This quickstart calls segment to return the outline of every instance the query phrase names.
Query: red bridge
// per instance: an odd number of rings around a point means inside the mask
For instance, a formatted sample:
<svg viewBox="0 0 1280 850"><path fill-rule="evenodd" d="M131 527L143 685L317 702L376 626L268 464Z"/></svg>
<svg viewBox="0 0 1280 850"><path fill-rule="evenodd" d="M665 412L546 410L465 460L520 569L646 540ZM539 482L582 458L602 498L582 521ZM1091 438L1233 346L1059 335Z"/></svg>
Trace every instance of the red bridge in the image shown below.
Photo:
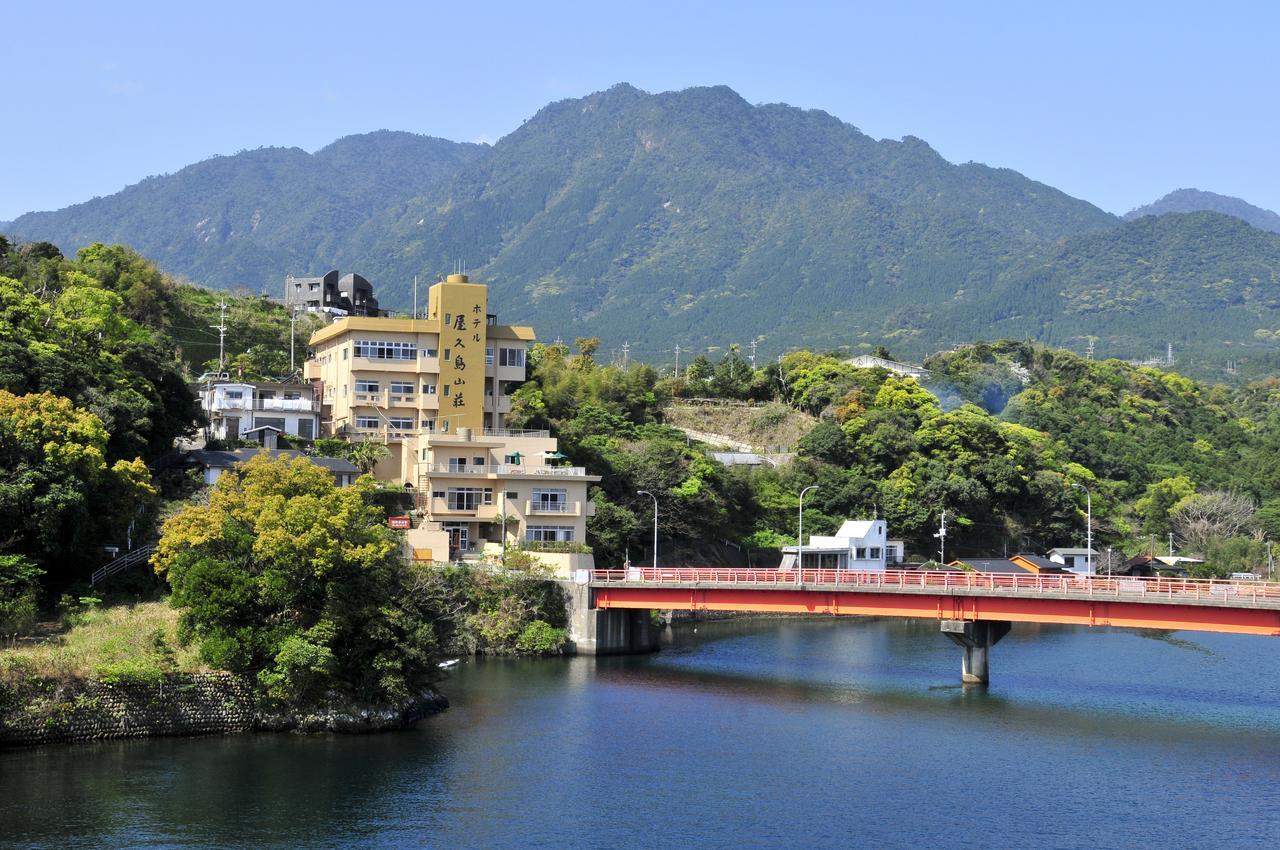
<svg viewBox="0 0 1280 850"><path fill-rule="evenodd" d="M942 630L965 650L962 675L965 682L986 683L988 649L1007 633L1012 622L1022 622L1280 635L1280 582L982 573L955 571L907 571L861 572L826 570L744 570L659 567L592 571L590 581L595 608L724 611L925 618L939 620Z"/></svg>

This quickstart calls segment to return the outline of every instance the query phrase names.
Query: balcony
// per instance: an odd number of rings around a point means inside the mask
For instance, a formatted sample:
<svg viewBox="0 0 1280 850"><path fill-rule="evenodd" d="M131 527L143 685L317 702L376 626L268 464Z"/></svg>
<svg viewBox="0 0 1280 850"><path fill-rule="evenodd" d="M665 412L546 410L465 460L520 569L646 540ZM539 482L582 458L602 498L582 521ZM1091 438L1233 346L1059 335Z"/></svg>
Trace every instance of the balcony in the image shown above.
<svg viewBox="0 0 1280 850"><path fill-rule="evenodd" d="M495 397L491 392L485 395L485 410L488 412L495 412L499 414L509 414L511 411L512 403L510 395L503 395Z"/></svg>
<svg viewBox="0 0 1280 850"><path fill-rule="evenodd" d="M470 518L482 521L491 521L495 519L498 513L498 506L494 504L482 504L472 501L432 497L428 506L432 518Z"/></svg>
<svg viewBox="0 0 1280 850"><path fill-rule="evenodd" d="M578 517L583 515L583 503L578 501L568 501L554 502L525 500L525 511L526 516L541 516L546 515L568 517Z"/></svg>

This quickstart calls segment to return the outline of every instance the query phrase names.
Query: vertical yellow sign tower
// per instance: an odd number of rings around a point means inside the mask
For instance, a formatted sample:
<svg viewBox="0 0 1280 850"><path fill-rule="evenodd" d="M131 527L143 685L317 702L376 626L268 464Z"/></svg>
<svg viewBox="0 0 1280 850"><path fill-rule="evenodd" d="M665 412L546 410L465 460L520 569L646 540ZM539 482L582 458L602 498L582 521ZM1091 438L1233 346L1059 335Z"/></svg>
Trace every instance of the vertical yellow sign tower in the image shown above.
<svg viewBox="0 0 1280 850"><path fill-rule="evenodd" d="M439 429L454 433L461 428L469 428L478 433L482 431L484 419L487 331L487 286L470 283L466 275L454 274L429 288L428 318L439 322L440 394Z"/></svg>

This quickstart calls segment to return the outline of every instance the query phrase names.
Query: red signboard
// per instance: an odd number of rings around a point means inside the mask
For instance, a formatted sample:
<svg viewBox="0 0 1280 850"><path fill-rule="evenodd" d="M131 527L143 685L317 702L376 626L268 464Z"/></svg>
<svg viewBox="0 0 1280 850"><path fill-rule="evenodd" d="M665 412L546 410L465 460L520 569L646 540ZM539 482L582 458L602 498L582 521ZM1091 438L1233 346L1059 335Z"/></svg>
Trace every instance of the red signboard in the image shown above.
<svg viewBox="0 0 1280 850"><path fill-rule="evenodd" d="M409 529L411 526L411 522L409 516L393 516L388 518L388 524L391 529Z"/></svg>

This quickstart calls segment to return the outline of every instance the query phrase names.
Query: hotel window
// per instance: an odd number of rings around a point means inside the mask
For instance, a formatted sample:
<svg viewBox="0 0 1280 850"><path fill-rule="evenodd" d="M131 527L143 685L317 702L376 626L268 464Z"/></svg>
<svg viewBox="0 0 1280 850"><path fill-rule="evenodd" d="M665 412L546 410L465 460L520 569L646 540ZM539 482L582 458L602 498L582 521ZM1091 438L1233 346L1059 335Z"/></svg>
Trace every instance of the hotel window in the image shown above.
<svg viewBox="0 0 1280 850"><path fill-rule="evenodd" d="M451 313L446 313L445 315L444 324L446 327L452 325L452 318L453 318Z"/></svg>
<svg viewBox="0 0 1280 850"><path fill-rule="evenodd" d="M446 397L450 395L450 386L446 384L443 388L443 395Z"/></svg>
<svg viewBox="0 0 1280 850"><path fill-rule="evenodd" d="M521 465L522 456L517 453L515 454L509 454L504 456L503 464L514 465Z"/></svg>
<svg viewBox="0 0 1280 850"><path fill-rule="evenodd" d="M486 458L482 456L474 457L472 459L473 464L477 466L484 466Z"/></svg>
<svg viewBox="0 0 1280 850"><path fill-rule="evenodd" d="M380 392L380 385L378 381L366 380L357 380L355 383L355 393L376 393Z"/></svg>
<svg viewBox="0 0 1280 850"><path fill-rule="evenodd" d="M492 347L487 347L485 352L486 366L492 366L494 363L494 353Z"/></svg>
<svg viewBox="0 0 1280 850"><path fill-rule="evenodd" d="M357 429L376 430L381 427L380 420L376 417L355 417L355 424Z"/></svg>
<svg viewBox="0 0 1280 850"><path fill-rule="evenodd" d="M434 383L424 383L422 389L423 393L428 395L432 395L436 394L436 389L437 385Z"/></svg>
<svg viewBox="0 0 1280 850"><path fill-rule="evenodd" d="M413 430L415 419L407 417L389 417L388 421L391 428L397 430Z"/></svg>
<svg viewBox="0 0 1280 850"><path fill-rule="evenodd" d="M486 501L486 491L480 488L449 488L446 493L447 505L450 510L474 510L482 504L492 504L492 490L487 491L489 496Z"/></svg>
<svg viewBox="0 0 1280 850"><path fill-rule="evenodd" d="M421 429L427 432L434 432L435 428L435 419L423 419L421 422ZM424 460L426 450L424 448Z"/></svg>
<svg viewBox="0 0 1280 850"><path fill-rule="evenodd" d="M422 348L421 351L421 358L435 358L437 355L437 350L434 348Z"/></svg>
<svg viewBox="0 0 1280 850"><path fill-rule="evenodd" d="M391 393L397 395L414 395L414 384L406 382L391 382L389 388Z"/></svg>
<svg viewBox="0 0 1280 850"><path fill-rule="evenodd" d="M499 355L499 365L503 366L518 367L524 367L525 363L526 351L521 348L501 348Z"/></svg>
<svg viewBox="0 0 1280 850"><path fill-rule="evenodd" d="M526 529L526 542L574 542L574 527L568 526L528 525Z"/></svg>
<svg viewBox="0 0 1280 850"><path fill-rule="evenodd" d="M355 356L383 360L412 360L417 358L417 348L416 343L410 342L359 340L355 342Z"/></svg>

